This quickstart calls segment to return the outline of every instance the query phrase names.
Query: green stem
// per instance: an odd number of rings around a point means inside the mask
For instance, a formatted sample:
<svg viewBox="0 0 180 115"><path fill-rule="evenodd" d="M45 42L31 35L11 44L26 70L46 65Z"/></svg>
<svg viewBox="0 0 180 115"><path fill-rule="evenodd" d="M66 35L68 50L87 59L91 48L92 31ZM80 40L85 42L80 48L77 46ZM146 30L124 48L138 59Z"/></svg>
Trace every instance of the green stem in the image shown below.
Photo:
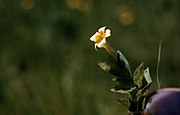
<svg viewBox="0 0 180 115"><path fill-rule="evenodd" d="M160 89L160 85L159 74L159 67L161 55L161 49L162 39L159 44L158 58L157 63L156 73L157 75L157 81L158 89Z"/></svg>
<svg viewBox="0 0 180 115"><path fill-rule="evenodd" d="M104 47L108 53L112 55L112 56L116 58L116 52L107 41L104 45Z"/></svg>

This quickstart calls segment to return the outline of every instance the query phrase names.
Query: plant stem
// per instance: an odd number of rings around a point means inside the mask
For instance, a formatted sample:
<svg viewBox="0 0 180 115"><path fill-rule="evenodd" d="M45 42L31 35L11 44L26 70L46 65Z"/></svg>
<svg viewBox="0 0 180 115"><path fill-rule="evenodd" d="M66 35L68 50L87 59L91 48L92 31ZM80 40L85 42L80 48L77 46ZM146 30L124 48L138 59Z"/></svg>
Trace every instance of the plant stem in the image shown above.
<svg viewBox="0 0 180 115"><path fill-rule="evenodd" d="M116 58L116 52L107 41L104 45L104 47L108 53L109 53L114 57Z"/></svg>
<svg viewBox="0 0 180 115"><path fill-rule="evenodd" d="M159 67L161 55L161 49L162 39L159 44L158 58L157 63L156 73L157 77L157 81L158 89L160 89L160 85L159 74Z"/></svg>

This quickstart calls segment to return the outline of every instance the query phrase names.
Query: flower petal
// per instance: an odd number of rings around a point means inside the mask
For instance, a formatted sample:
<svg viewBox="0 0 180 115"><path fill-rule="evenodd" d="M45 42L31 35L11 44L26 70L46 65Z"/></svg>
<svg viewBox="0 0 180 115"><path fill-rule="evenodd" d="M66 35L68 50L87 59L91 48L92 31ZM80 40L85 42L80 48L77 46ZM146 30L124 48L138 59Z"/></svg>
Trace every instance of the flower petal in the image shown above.
<svg viewBox="0 0 180 115"><path fill-rule="evenodd" d="M98 36L98 32L96 32L90 39L90 40L95 42L96 40L96 36Z"/></svg>
<svg viewBox="0 0 180 115"><path fill-rule="evenodd" d="M106 36L104 37L108 37L111 36L111 31L112 30L108 29L106 31Z"/></svg>
<svg viewBox="0 0 180 115"><path fill-rule="evenodd" d="M95 43L95 50L98 51L98 48L97 50L98 43Z"/></svg>
<svg viewBox="0 0 180 115"><path fill-rule="evenodd" d="M103 27L101 27L98 31L100 34L101 32L104 33L105 31L106 26Z"/></svg>
<svg viewBox="0 0 180 115"><path fill-rule="evenodd" d="M98 45L99 48L103 47L106 42L107 42L105 37Z"/></svg>

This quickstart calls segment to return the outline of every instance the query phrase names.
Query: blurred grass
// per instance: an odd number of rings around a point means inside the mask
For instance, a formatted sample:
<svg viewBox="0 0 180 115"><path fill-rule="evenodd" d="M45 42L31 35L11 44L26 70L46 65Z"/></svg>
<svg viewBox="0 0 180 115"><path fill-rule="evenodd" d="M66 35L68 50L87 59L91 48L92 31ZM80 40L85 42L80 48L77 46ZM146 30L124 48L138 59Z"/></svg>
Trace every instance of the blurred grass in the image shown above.
<svg viewBox="0 0 180 115"><path fill-rule="evenodd" d="M155 74L159 41L163 40L161 61L160 66L160 76L162 87L180 87L179 71L180 65L180 54L179 50L180 46L180 36L179 31L180 15L180 2L177 0L162 0L140 1L114 0L116 1L100 0L96 1L88 0L55 0L51 1L45 0L16 0L12 1L4 0L0 0L0 114L5 115L32 115L36 114L49 115L108 115L127 114L127 109L123 106L118 104L116 100L119 96L109 91L113 84L110 75L105 73L98 68L96 64L98 60L110 59L104 50L95 51L93 44L88 40L98 28L105 25L112 30L112 36L107 40L113 45L115 49L120 49L125 55L130 62L133 71L142 61L151 68L150 69L154 81L152 89L156 89Z"/></svg>

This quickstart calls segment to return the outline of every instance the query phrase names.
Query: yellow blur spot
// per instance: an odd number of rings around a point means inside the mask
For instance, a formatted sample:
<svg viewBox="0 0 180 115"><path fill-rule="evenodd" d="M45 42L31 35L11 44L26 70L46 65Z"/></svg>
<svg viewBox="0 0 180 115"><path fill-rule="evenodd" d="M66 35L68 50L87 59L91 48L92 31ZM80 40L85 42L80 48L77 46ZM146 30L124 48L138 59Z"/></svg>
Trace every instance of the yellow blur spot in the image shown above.
<svg viewBox="0 0 180 115"><path fill-rule="evenodd" d="M88 0L67 0L67 2L66 2L68 7L75 10L75 9L80 11L83 12L89 12L90 8L90 1Z"/></svg>
<svg viewBox="0 0 180 115"><path fill-rule="evenodd" d="M127 26L131 25L134 21L134 16L132 10L127 6L124 5L120 6L117 10L118 19L121 24L125 26Z"/></svg>
<svg viewBox="0 0 180 115"><path fill-rule="evenodd" d="M21 2L20 3L23 10L27 11L31 10L34 6L34 0L21 0Z"/></svg>

